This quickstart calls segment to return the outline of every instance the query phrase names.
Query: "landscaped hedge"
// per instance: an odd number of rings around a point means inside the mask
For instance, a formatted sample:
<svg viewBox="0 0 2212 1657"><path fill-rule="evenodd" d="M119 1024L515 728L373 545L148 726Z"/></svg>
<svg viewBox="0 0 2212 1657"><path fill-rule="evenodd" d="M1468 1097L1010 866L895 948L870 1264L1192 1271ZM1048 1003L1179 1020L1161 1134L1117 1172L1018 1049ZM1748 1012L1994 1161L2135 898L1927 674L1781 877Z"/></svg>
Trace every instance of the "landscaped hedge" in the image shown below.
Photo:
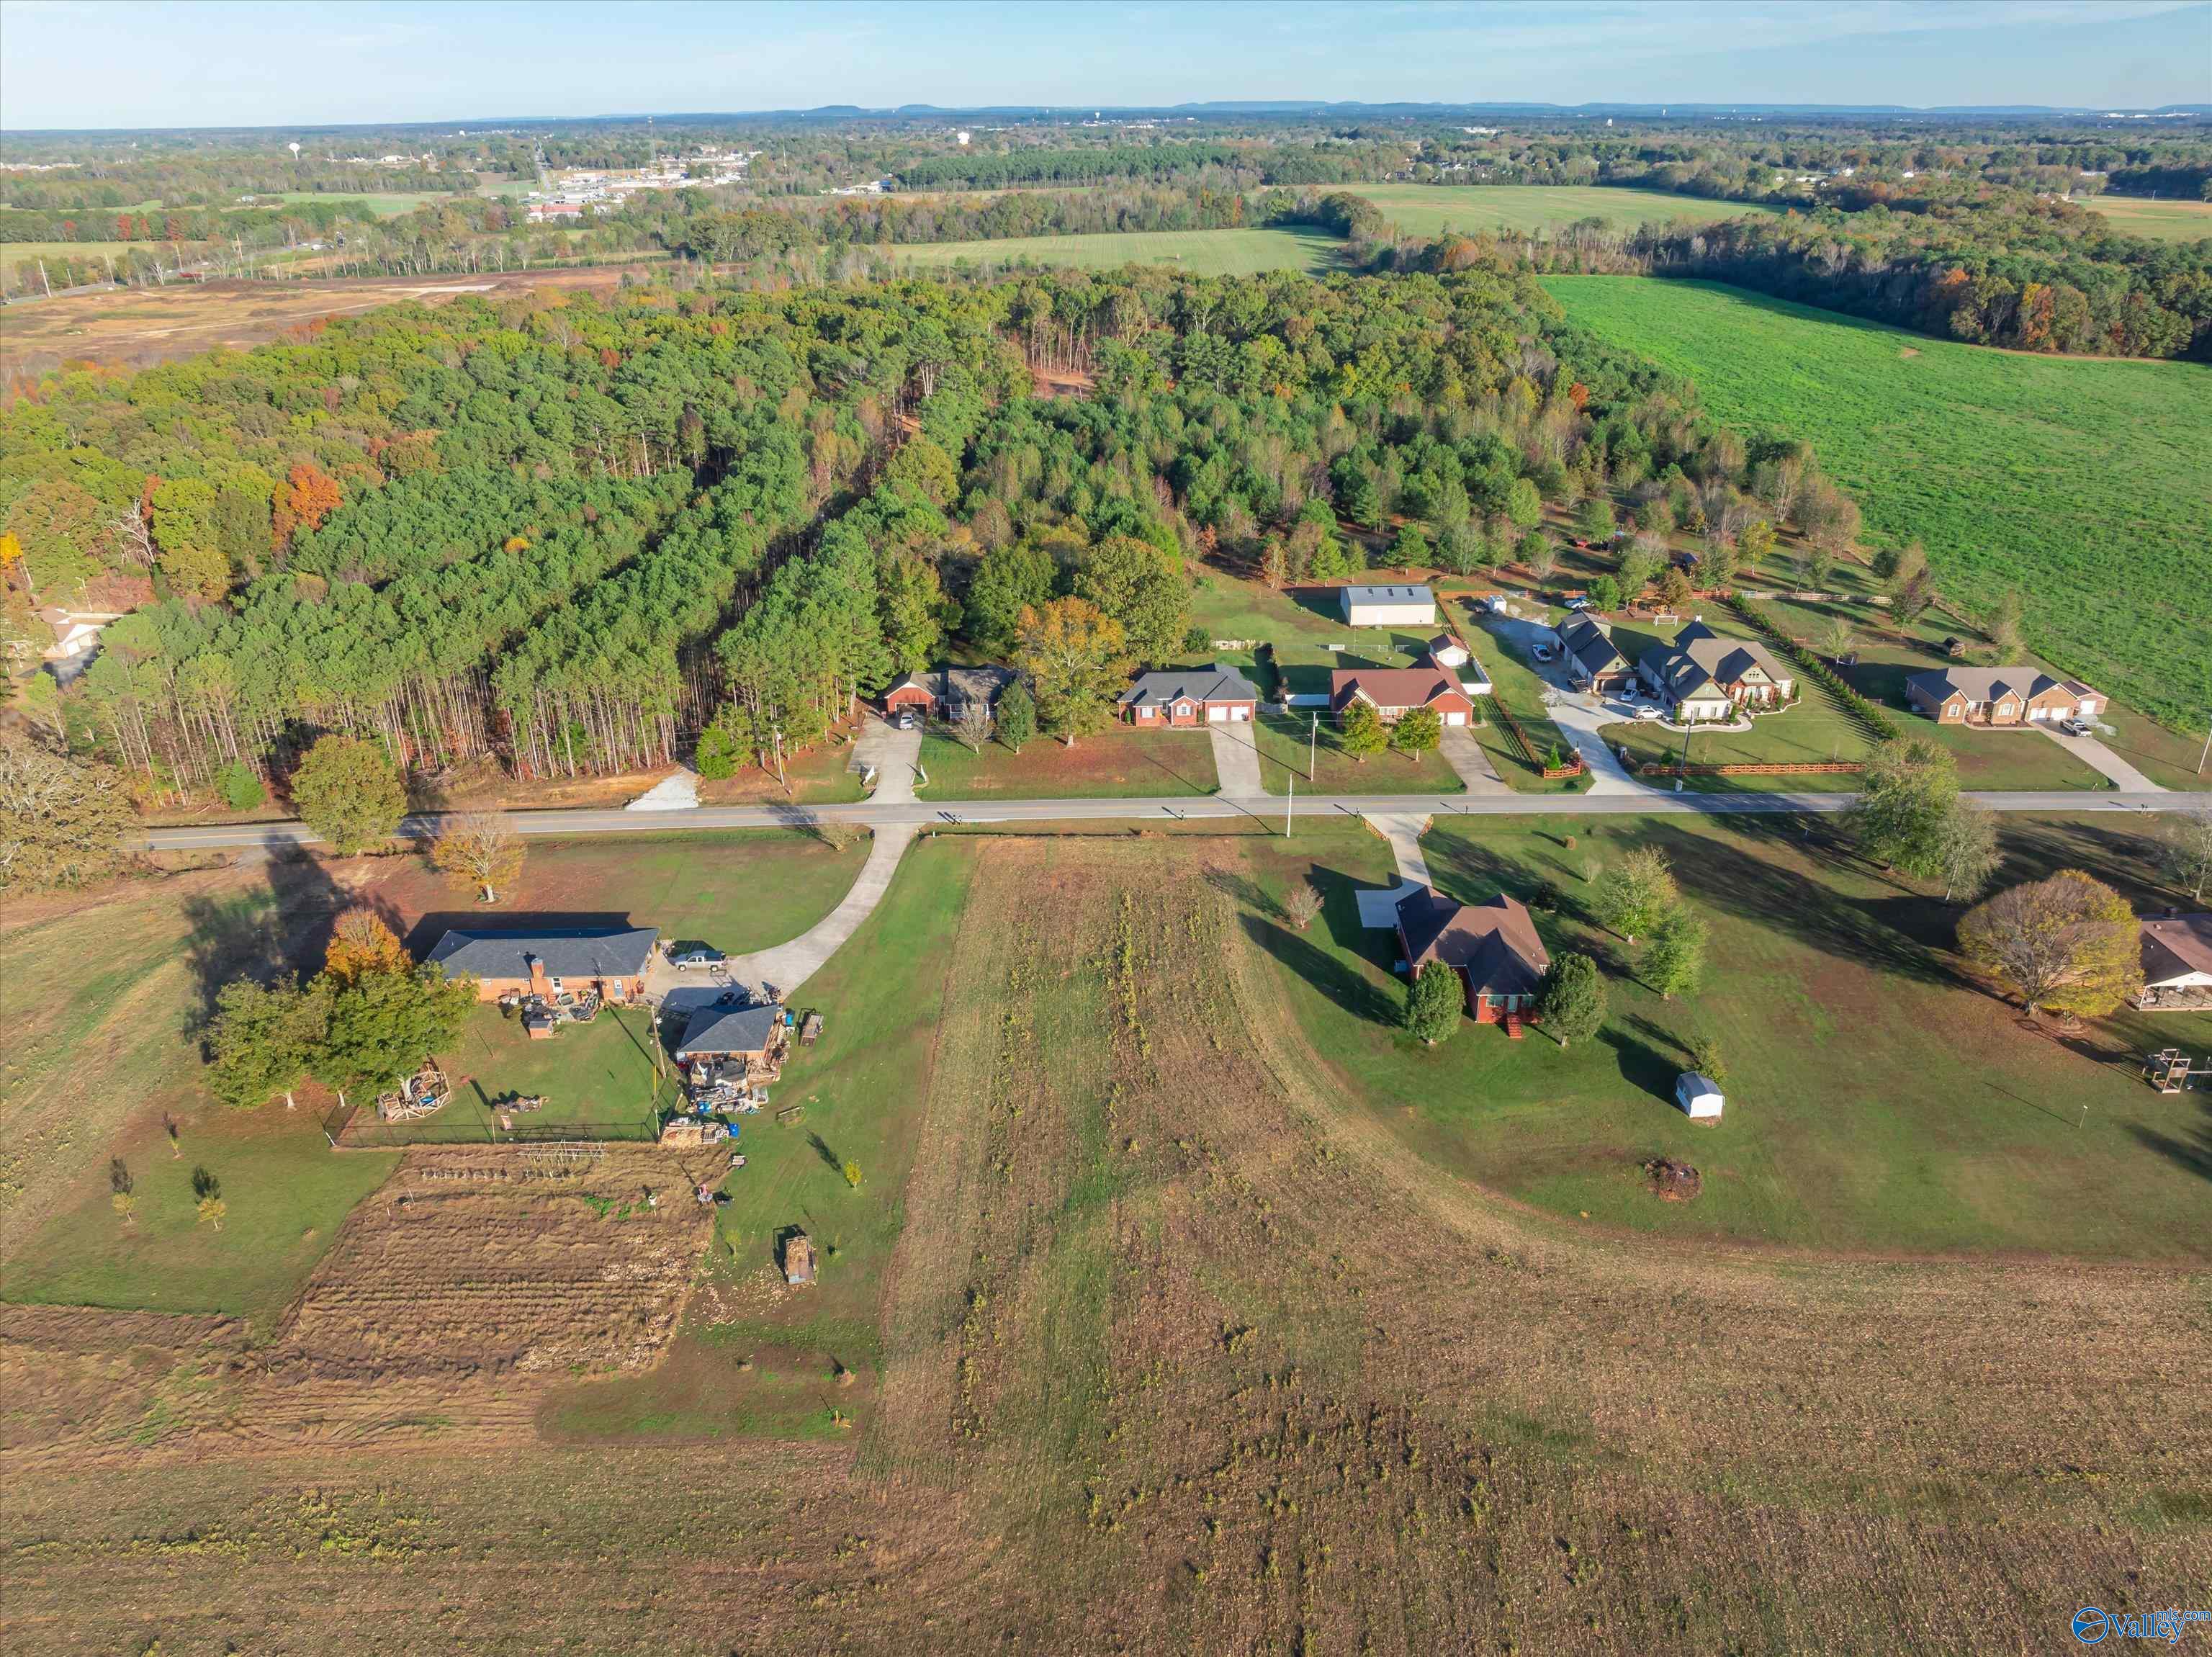
<svg viewBox="0 0 2212 1657"><path fill-rule="evenodd" d="M1899 727L1883 709L1858 691L1832 668L1784 631L1751 599L1739 594L1728 600L1733 609L1812 680L1820 685L1878 741L1896 739L1900 734Z"/></svg>

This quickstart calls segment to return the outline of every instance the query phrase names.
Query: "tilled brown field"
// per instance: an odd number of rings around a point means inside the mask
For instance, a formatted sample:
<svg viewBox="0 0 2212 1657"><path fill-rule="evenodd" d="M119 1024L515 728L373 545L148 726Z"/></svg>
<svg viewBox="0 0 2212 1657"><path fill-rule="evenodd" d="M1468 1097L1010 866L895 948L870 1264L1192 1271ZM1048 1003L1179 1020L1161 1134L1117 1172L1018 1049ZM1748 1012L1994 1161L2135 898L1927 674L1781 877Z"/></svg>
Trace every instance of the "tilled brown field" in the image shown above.
<svg viewBox="0 0 2212 1657"><path fill-rule="evenodd" d="M1447 1179L1334 1099L1340 1087L1285 1022L1240 848L1048 840L994 844L981 855L886 1305L884 1373L848 1442L549 1448L523 1410L548 1362L592 1368L641 1357L681 1276L677 1217L563 1219L550 1189L431 1194L404 1172L362 1209L306 1292L288 1336L326 1366L229 1349L228 1328L138 1320L106 1348L64 1313L0 1321L0 1382L21 1383L41 1358L65 1391L131 1392L147 1406L14 1407L0 1458L15 1494L0 1544L0 1643L23 1649L479 1650L1237 1652L2048 1650L2076 1607L2212 1602L2212 1309L2203 1279L2176 1271L2050 1264L1867 1263L1615 1239L1525 1212ZM389 1283L417 1236L436 1240L424 1310ZM640 1275L634 1300L581 1286L592 1264ZM469 1205L518 1236L471 1250ZM289 1421L289 1436L254 1429L263 1409Z"/></svg>

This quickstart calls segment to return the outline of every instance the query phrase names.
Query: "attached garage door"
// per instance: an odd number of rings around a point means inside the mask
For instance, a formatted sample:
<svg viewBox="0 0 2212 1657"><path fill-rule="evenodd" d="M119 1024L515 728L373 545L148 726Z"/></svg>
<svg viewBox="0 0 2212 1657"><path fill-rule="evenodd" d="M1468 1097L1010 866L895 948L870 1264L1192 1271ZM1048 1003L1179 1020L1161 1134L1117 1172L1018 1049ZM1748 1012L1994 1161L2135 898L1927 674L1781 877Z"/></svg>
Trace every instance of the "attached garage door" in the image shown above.
<svg viewBox="0 0 2212 1657"><path fill-rule="evenodd" d="M1251 716L1249 710L1240 705L1233 708L1230 710L1232 722L1248 722Z"/></svg>
<svg viewBox="0 0 2212 1657"><path fill-rule="evenodd" d="M1224 706L1215 705L1207 708L1207 720L1212 722L1222 722L1227 720L1229 714L1229 710Z"/></svg>
<svg viewBox="0 0 2212 1657"><path fill-rule="evenodd" d="M1464 726L1467 717L1464 713L1455 710L1449 710L1445 712L1443 722L1448 726L1455 727Z"/></svg>

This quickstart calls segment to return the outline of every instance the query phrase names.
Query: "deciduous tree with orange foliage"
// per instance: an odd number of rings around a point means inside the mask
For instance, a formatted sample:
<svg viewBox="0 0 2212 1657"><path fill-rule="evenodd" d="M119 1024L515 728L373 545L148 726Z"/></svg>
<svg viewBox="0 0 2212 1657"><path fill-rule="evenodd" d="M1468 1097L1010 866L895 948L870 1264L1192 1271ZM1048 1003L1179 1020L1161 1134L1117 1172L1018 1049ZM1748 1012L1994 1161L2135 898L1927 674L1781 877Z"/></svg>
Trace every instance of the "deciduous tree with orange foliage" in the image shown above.
<svg viewBox="0 0 2212 1657"><path fill-rule="evenodd" d="M296 528L315 529L343 503L343 493L339 484L312 462L301 462L292 466L284 483L277 487L274 506L274 522L278 541L287 544Z"/></svg>
<svg viewBox="0 0 2212 1657"><path fill-rule="evenodd" d="M1054 600L1041 607L1024 606L1018 619L1016 662L1031 677L1043 729L1072 747L1078 735L1102 730L1109 716L1109 706L1127 673L1126 634L1122 625L1086 600L1070 597Z"/></svg>

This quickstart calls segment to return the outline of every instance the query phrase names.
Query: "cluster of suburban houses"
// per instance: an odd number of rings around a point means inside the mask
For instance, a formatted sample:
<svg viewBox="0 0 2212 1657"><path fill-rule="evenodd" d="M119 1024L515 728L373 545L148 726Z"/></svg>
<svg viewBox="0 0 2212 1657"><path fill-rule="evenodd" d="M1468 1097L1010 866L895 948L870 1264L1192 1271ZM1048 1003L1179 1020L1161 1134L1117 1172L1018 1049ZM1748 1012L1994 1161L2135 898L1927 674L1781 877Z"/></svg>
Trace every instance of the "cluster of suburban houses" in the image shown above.
<svg viewBox="0 0 2212 1657"><path fill-rule="evenodd" d="M1721 721L1786 705L1796 695L1796 681L1790 670L1763 643L1720 635L1698 619L1681 628L1671 642L1646 651L1632 664L1615 644L1609 624L1589 612L1570 615L1557 629L1563 663L1577 686L1605 696L1625 694L1638 685L1682 723ZM2011 728L2096 720L2108 706L2103 695L2079 679L2063 679L2028 667L1979 667L1960 665L1914 673L1905 679L1907 695L1914 707L1941 723Z"/></svg>
<svg viewBox="0 0 2212 1657"><path fill-rule="evenodd" d="M1410 667L1346 667L1333 671L1328 694L1289 697L1289 705L1322 705L1340 718L1356 701L1373 706L1384 722L1393 722L1415 708L1432 708L1446 728L1476 724L1475 701L1492 689L1464 643L1448 631L1437 631ZM1204 666L1139 672L1116 701L1117 714L1127 723L1146 728L1184 728L1254 722L1262 698L1258 687L1234 666L1218 662ZM1017 674L1009 666L987 665L949 665L902 676L883 696L884 710L893 716L908 710L955 723L973 708L994 709ZM1399 585L1346 587L1340 603L1349 626L1436 628L1438 607L1429 587Z"/></svg>

